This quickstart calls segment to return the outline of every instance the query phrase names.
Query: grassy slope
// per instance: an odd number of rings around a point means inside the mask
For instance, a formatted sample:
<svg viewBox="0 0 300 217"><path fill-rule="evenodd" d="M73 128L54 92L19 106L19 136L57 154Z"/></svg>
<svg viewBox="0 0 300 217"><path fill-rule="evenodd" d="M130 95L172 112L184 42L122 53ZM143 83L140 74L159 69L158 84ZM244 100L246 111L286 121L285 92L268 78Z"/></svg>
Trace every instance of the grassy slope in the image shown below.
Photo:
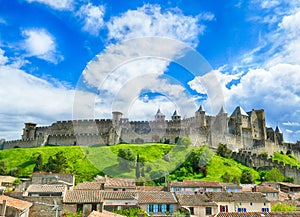
<svg viewBox="0 0 300 217"><path fill-rule="evenodd" d="M280 152L275 152L273 157L273 161L276 160L280 161L278 162L283 162L285 164L291 164L289 165L300 167L300 163L295 156L288 157L290 156L283 154L278 153Z"/></svg>
<svg viewBox="0 0 300 217"><path fill-rule="evenodd" d="M32 148L22 149L21 148L2 151L0 151L0 160L5 159L9 169L18 167L22 168L23 176L30 176L35 164L35 160L38 155L42 154L44 164L49 157L60 151L62 151L67 158L70 166L69 172L76 175L77 182L87 180L92 180L93 177L101 171L111 176L118 177L135 177L135 170L133 169L129 172L119 170L117 153L119 148L124 147L131 148L134 154L138 154L146 160L145 168L150 168L151 170L145 173L147 177L153 171L172 171L178 167L186 158L192 149L192 147L187 148L180 146L157 144L120 144L122 145L111 146L89 147L80 147L76 146L68 147L64 146ZM208 176L203 180L210 180L221 181L220 177L226 172L233 175L240 175L244 169L250 170L253 175L253 177L258 178L258 173L241 164L238 163L231 159L225 159L219 156L215 155L207 166L208 170ZM170 162L163 160L164 153L169 153ZM196 175L193 177L186 177L186 179L196 179L202 176Z"/></svg>

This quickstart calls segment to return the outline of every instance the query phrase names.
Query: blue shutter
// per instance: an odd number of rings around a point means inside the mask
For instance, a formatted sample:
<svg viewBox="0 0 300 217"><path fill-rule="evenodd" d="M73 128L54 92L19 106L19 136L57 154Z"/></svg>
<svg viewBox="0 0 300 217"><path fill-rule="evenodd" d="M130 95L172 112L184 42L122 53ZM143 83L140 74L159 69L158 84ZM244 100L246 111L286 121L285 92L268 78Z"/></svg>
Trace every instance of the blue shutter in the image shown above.
<svg viewBox="0 0 300 217"><path fill-rule="evenodd" d="M153 207L153 211L154 213L158 213L158 204L154 204Z"/></svg>
<svg viewBox="0 0 300 217"><path fill-rule="evenodd" d="M170 203L169 208L170 213L174 212L173 211L173 205L171 204Z"/></svg>
<svg viewBox="0 0 300 217"><path fill-rule="evenodd" d="M241 212L241 208L238 208L238 212Z"/></svg>
<svg viewBox="0 0 300 217"><path fill-rule="evenodd" d="M147 208L147 212L150 213L150 205L148 203Z"/></svg>
<svg viewBox="0 0 300 217"><path fill-rule="evenodd" d="M162 208L161 209L162 213L165 213L166 211L167 205L166 204L162 204Z"/></svg>
<svg viewBox="0 0 300 217"><path fill-rule="evenodd" d="M246 208L244 208L244 212L246 212Z"/></svg>

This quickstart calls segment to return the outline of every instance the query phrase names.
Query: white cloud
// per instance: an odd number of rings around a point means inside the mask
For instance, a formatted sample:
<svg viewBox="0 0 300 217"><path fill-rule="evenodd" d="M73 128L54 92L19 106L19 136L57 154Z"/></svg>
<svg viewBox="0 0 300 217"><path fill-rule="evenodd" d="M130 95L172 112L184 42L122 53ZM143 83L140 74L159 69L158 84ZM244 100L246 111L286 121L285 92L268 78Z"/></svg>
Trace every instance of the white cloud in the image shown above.
<svg viewBox="0 0 300 217"><path fill-rule="evenodd" d="M27 52L27 56L34 56L41 59L54 63L57 63L63 59L63 58L58 52L57 53L55 40L52 35L51 35L44 29L27 29L22 32L23 36L26 38L23 43L23 47Z"/></svg>
<svg viewBox="0 0 300 217"><path fill-rule="evenodd" d="M67 10L71 9L73 4L73 0L27 0L27 2L32 3L32 2L36 2L40 3L45 4L55 9L60 10Z"/></svg>
<svg viewBox="0 0 300 217"><path fill-rule="evenodd" d="M8 57L4 56L4 52L5 54L4 49L3 51L0 47L0 65L5 65L8 61Z"/></svg>
<svg viewBox="0 0 300 217"><path fill-rule="evenodd" d="M154 36L165 37L176 39L189 44L190 46L195 47L198 43L198 36L203 33L205 29L205 25L201 24L200 25L200 21L211 21L214 17L214 15L210 13L204 13L197 16L186 16L178 9L172 9L164 11L157 5L145 5L135 10L129 10L120 16L111 18L110 22L107 24L109 32L109 39L120 41L140 37Z"/></svg>
<svg viewBox="0 0 300 217"><path fill-rule="evenodd" d="M272 8L277 6L281 3L280 2L279 0L265 0L261 2L261 8L265 8L263 9L268 8Z"/></svg>
<svg viewBox="0 0 300 217"><path fill-rule="evenodd" d="M72 106L74 91L65 88L61 84L59 88L46 81L26 73L25 71L14 68L7 65L5 66L0 66L0 98L1 103L0 112L1 116L0 121L0 138L13 139L20 139L21 131L23 127L23 123L27 121L34 122L41 124L50 124L55 120L71 119L72 115Z"/></svg>
<svg viewBox="0 0 300 217"><path fill-rule="evenodd" d="M98 34L100 29L104 27L104 22L103 17L105 12L105 8L103 5L97 6L95 6L90 3L87 4L82 6L81 6L78 12L77 11L77 16L78 16L82 19L84 23L83 30L89 32L89 33L97 36Z"/></svg>

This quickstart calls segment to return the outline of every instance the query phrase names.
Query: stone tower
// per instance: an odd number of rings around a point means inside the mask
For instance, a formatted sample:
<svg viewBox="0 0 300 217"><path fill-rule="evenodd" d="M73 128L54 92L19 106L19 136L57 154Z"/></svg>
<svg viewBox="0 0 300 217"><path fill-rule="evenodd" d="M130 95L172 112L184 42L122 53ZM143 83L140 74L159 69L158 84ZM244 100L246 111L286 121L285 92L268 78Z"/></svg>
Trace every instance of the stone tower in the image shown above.
<svg viewBox="0 0 300 217"><path fill-rule="evenodd" d="M155 116L155 121L158 122L164 122L165 120L165 115L161 112L160 108L159 108Z"/></svg>
<svg viewBox="0 0 300 217"><path fill-rule="evenodd" d="M36 127L37 124L36 123L32 123L28 122L29 123L25 123L25 129L24 127L23 132L22 139L25 140L29 140L29 139L31 140L35 139L35 135Z"/></svg>
<svg viewBox="0 0 300 217"><path fill-rule="evenodd" d="M207 126L206 125L206 116L205 111L202 105L200 105L199 109L195 112L196 120L199 125L199 127Z"/></svg>
<svg viewBox="0 0 300 217"><path fill-rule="evenodd" d="M283 134L280 128L278 127L280 126L276 126L275 132L276 138L278 144L282 144L283 140L284 142L283 138Z"/></svg>
<svg viewBox="0 0 300 217"><path fill-rule="evenodd" d="M172 116L172 121L180 121L181 120L181 116L179 114L178 116L177 110L175 110Z"/></svg>
<svg viewBox="0 0 300 217"><path fill-rule="evenodd" d="M113 126L119 126L120 122L122 118L123 113L117 111L113 111L115 112L112 112L112 120Z"/></svg>

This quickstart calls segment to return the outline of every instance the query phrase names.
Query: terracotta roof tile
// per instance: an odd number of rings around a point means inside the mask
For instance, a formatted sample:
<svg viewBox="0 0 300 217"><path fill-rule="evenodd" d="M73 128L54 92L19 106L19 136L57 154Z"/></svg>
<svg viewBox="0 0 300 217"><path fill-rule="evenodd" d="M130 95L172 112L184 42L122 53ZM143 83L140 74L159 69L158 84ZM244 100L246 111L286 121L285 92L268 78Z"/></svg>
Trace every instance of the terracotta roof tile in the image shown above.
<svg viewBox="0 0 300 217"><path fill-rule="evenodd" d="M19 210L23 211L28 208L32 206L33 204L29 202L17 199L3 195L1 195L0 198L0 204L3 204L3 201L6 200L7 202L7 206L9 207L13 207Z"/></svg>
<svg viewBox="0 0 300 217"><path fill-rule="evenodd" d="M185 180L181 182L171 182L171 187L222 187L219 182L207 181L201 181L189 180Z"/></svg>
<svg viewBox="0 0 300 217"><path fill-rule="evenodd" d="M31 185L27 188L26 192L34 193L49 192L64 192L66 190L66 186L60 184L56 185L50 185L46 184L42 185L37 184L33 184Z"/></svg>
<svg viewBox="0 0 300 217"><path fill-rule="evenodd" d="M102 199L111 200L133 200L136 196L136 192L132 191L104 191L98 190L94 191L88 190L68 190L66 194L64 201L66 203L96 203L98 202Z"/></svg>
<svg viewBox="0 0 300 217"><path fill-rule="evenodd" d="M212 201L217 202L232 202L236 201L245 202L269 202L266 198L266 196L259 192L217 192L211 192L206 194Z"/></svg>
<svg viewBox="0 0 300 217"><path fill-rule="evenodd" d="M109 212L105 210L101 211L103 212L94 211L87 217L123 217L125 216L121 215L111 212Z"/></svg>
<svg viewBox="0 0 300 217"><path fill-rule="evenodd" d="M165 187L161 186L137 186L136 189L140 191L164 191L166 190Z"/></svg>
<svg viewBox="0 0 300 217"><path fill-rule="evenodd" d="M277 193L280 192L276 189L271 187L265 186L257 186L253 189L255 189L255 192L270 193Z"/></svg>
<svg viewBox="0 0 300 217"><path fill-rule="evenodd" d="M201 206L206 205L217 206L217 204L211 201L207 196L208 195L202 194L176 194L176 196L181 207L182 206Z"/></svg>
<svg viewBox="0 0 300 217"><path fill-rule="evenodd" d="M219 213L213 216L216 217L298 217L300 216L300 212L272 212L268 213L256 212L250 212L244 213L231 212L227 213Z"/></svg>
<svg viewBox="0 0 300 217"><path fill-rule="evenodd" d="M77 190L101 190L101 184L103 183L99 182L85 182L81 183L78 183L75 188Z"/></svg>
<svg viewBox="0 0 300 217"><path fill-rule="evenodd" d="M138 192L138 202L141 204L152 204L156 203L159 204L166 203L168 204L177 203L177 201L174 194L170 192L158 191L142 191Z"/></svg>
<svg viewBox="0 0 300 217"><path fill-rule="evenodd" d="M135 179L125 178L106 178L105 185L106 188L111 188L116 187L123 188L121 187L130 188L134 188L136 187L136 183Z"/></svg>

